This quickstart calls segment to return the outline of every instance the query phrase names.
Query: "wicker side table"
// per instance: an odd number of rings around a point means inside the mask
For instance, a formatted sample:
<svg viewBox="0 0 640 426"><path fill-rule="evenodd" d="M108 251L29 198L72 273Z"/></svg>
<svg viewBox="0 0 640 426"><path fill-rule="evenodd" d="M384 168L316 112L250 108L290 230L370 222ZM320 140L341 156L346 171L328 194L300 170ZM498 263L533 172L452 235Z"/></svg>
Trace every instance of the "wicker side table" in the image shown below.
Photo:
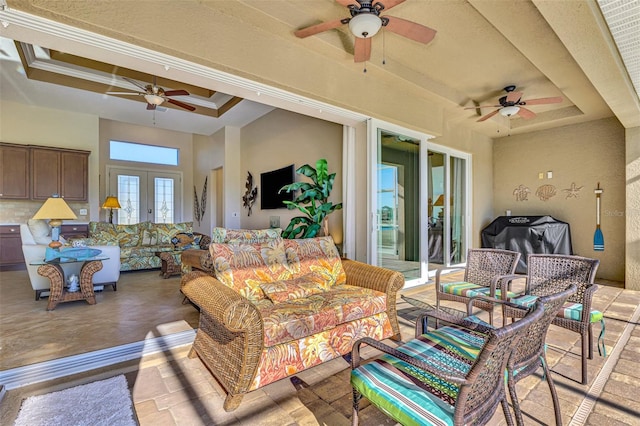
<svg viewBox="0 0 640 426"><path fill-rule="evenodd" d="M47 307L47 311L54 310L58 303L80 300L85 300L91 305L96 304L95 294L94 292L92 278L95 273L102 269L103 266L101 260L90 260L85 262L82 267L79 279L80 283L80 291L74 292L67 291L64 286L65 282L64 276L64 272L60 264L44 264L38 267L38 274L43 276L49 278L51 284Z"/></svg>
<svg viewBox="0 0 640 426"><path fill-rule="evenodd" d="M173 275L181 273L181 269L179 263L178 265L173 256L170 252L157 252L154 254L161 259L161 269L160 276L166 279Z"/></svg>

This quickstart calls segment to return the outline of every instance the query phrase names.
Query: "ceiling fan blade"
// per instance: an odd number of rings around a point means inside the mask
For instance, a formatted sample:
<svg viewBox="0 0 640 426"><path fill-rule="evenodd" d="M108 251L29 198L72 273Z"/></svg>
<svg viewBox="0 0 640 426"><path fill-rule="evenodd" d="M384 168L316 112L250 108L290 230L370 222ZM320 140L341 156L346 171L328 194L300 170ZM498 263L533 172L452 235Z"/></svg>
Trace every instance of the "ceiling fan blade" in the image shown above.
<svg viewBox="0 0 640 426"><path fill-rule="evenodd" d="M157 106L158 105L147 103L147 105L146 109L149 110L155 110Z"/></svg>
<svg viewBox="0 0 640 426"><path fill-rule="evenodd" d="M481 122L486 120L492 117L498 113L499 111L499 109L496 110L484 116L477 120L477 122Z"/></svg>
<svg viewBox="0 0 640 426"><path fill-rule="evenodd" d="M395 33L418 42L426 44L432 40L436 34L436 30L430 28L417 23L400 18L388 16L384 16L389 20L385 28Z"/></svg>
<svg viewBox="0 0 640 426"><path fill-rule="evenodd" d="M364 62L370 60L371 50L371 38L365 38L355 37L354 54L354 62Z"/></svg>
<svg viewBox="0 0 640 426"><path fill-rule="evenodd" d="M331 21L324 22L319 24L310 26L296 31L294 33L298 38L303 38L323 32L332 29L337 28L342 25L349 22L349 18L344 18Z"/></svg>
<svg viewBox="0 0 640 426"><path fill-rule="evenodd" d="M509 92L506 97L506 102L513 102L513 103L517 102L521 99L522 95L522 92L518 91L511 91L513 92Z"/></svg>
<svg viewBox="0 0 640 426"><path fill-rule="evenodd" d="M337 0L335 1L343 6L347 7L351 5L353 5L357 7L360 7L360 4L355 0Z"/></svg>
<svg viewBox="0 0 640 426"><path fill-rule="evenodd" d="M132 84L140 88L142 91L147 92L147 88L141 84L136 81L124 76L122 76L123 79Z"/></svg>
<svg viewBox="0 0 640 426"><path fill-rule="evenodd" d="M486 108L490 107L495 108L499 108L502 106L500 105L480 105L472 107L467 107L463 109L469 110L471 109Z"/></svg>
<svg viewBox="0 0 640 426"><path fill-rule="evenodd" d="M532 111L521 106L518 108L520 108L517 114L524 119L530 119L536 117L536 114Z"/></svg>
<svg viewBox="0 0 640 426"><path fill-rule="evenodd" d="M374 1L374 6L378 3L382 4L385 7L382 10L386 11L394 7L399 4L403 3L406 0L386 0L382 1Z"/></svg>
<svg viewBox="0 0 640 426"><path fill-rule="evenodd" d="M114 95L126 95L139 96L144 95L143 93L135 92L118 92L108 91L110 92L105 92L105 94Z"/></svg>
<svg viewBox="0 0 640 426"><path fill-rule="evenodd" d="M167 102L171 103L182 108L186 109L190 111L194 111L197 109L193 106L173 99L167 99Z"/></svg>
<svg viewBox="0 0 640 426"><path fill-rule="evenodd" d="M166 96L189 96L189 92L185 90L168 90L170 91L165 91L164 94Z"/></svg>
<svg viewBox="0 0 640 426"><path fill-rule="evenodd" d="M527 105L538 105L543 104L560 103L563 101L563 97L549 97L547 98L542 98L527 100L522 102L522 104Z"/></svg>

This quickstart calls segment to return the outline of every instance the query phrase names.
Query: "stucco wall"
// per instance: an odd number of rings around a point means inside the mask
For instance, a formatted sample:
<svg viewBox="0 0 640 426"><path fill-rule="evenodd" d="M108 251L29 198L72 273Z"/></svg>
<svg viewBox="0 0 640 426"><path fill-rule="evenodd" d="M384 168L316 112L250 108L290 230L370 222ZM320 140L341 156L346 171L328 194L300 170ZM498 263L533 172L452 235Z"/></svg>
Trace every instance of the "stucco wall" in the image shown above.
<svg viewBox="0 0 640 426"><path fill-rule="evenodd" d="M92 152L88 160L89 183L87 203L68 203L78 217L78 222L97 220L98 214L98 134L99 118L95 116L4 101L0 103L0 141L9 143L38 145L85 150ZM0 200L0 223L24 223L35 214L42 204L40 201ZM79 208L85 208L89 210L87 216L80 216Z"/></svg>
<svg viewBox="0 0 640 426"><path fill-rule="evenodd" d="M597 276L604 279L623 281L625 273L625 175L625 130L616 119L603 119L583 124L574 125L527 134L497 139L494 143L494 211L495 216L504 215L506 210L511 210L513 215L549 215L570 224L574 254L600 259L600 265ZM596 217L596 204L594 190L599 181L604 192L601 198L601 227L605 241L605 251L593 251L593 239ZM554 185L557 194L545 202L535 195L541 185ZM526 201L516 201L514 191L521 184L531 190ZM571 188L572 184L581 189L574 198L564 190ZM552 179L547 178L547 171L554 173ZM544 179L539 179L539 173L543 173Z"/></svg>
<svg viewBox="0 0 640 426"><path fill-rule="evenodd" d="M258 198L252 208L252 215L248 217L248 210L243 208L241 212L241 223L243 228L268 228L270 224L269 216L279 216L281 228L286 228L292 218L301 214L298 210L276 209L260 210L260 174L293 164L296 169L305 164L315 167L315 162L321 158L327 159L330 174L337 173L330 199L334 203L342 202L342 126L337 124L282 110L275 110L243 128L241 132L241 146L242 158L239 166L241 173L243 193L248 171L252 173L254 182L258 187ZM331 234L339 243L342 239L342 215L340 211L330 215L329 225ZM301 176L296 176L297 181L303 180Z"/></svg>
<svg viewBox="0 0 640 426"><path fill-rule="evenodd" d="M626 234L626 270L625 287L634 290L640 290L640 127L634 127L636 128L626 129Z"/></svg>

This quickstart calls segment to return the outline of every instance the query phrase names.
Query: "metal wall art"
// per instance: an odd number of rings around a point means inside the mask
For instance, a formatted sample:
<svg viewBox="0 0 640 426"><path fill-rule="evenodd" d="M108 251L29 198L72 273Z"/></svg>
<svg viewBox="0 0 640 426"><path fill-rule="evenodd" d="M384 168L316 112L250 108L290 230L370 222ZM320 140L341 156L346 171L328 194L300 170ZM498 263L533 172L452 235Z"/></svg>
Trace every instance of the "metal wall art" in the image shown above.
<svg viewBox="0 0 640 426"><path fill-rule="evenodd" d="M536 191L535 195L542 201L548 201L548 200L556 195L556 187L553 185L548 184L544 185L541 185Z"/></svg>
<svg viewBox="0 0 640 426"><path fill-rule="evenodd" d="M207 182L208 176L206 176L204 183L201 198L199 202L197 192L195 184L194 186L194 217L197 221L200 226L201 221L204 217L206 208L207 190Z"/></svg>
<svg viewBox="0 0 640 426"><path fill-rule="evenodd" d="M571 187L567 189L565 189L561 190L567 194L565 198L567 199L572 198L579 198L579 193L583 188L583 186L577 187L575 183L576 182L572 182Z"/></svg>
<svg viewBox="0 0 640 426"><path fill-rule="evenodd" d="M519 186L514 189L513 194L515 196L515 200L518 201L528 201L528 196L531 191L530 190L527 186L520 184Z"/></svg>
<svg viewBox="0 0 640 426"><path fill-rule="evenodd" d="M253 176L249 171L247 179L245 186L247 190L242 198L243 202L243 206L248 209L248 216L250 216L252 212L252 206L256 200L258 191L257 187L254 187L253 182Z"/></svg>

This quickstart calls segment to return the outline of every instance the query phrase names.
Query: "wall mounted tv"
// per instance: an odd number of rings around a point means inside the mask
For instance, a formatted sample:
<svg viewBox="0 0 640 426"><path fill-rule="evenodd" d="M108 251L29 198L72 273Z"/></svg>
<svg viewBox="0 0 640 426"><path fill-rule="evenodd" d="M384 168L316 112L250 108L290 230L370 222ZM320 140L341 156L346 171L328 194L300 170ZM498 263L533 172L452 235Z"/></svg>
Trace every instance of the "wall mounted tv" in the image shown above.
<svg viewBox="0 0 640 426"><path fill-rule="evenodd" d="M286 208L282 201L293 201L294 197L294 192L286 193L288 192L277 193L284 186L295 182L295 168L293 164L282 168L267 172L261 174L260 191L261 209L271 209Z"/></svg>

